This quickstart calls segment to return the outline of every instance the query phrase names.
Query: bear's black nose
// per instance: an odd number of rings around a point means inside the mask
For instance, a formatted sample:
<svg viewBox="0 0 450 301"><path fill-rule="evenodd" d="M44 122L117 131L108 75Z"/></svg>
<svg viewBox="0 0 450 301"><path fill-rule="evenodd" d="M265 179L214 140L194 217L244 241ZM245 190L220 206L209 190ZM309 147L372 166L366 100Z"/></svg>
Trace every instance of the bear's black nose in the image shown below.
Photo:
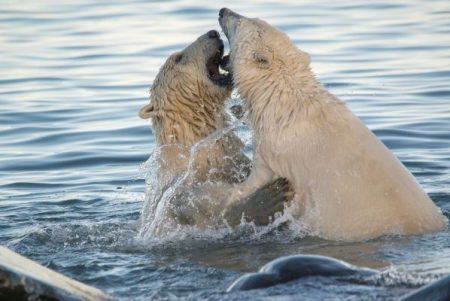
<svg viewBox="0 0 450 301"><path fill-rule="evenodd" d="M221 9L220 9L219 13L219 17L221 17L222 18L227 8L223 8Z"/></svg>
<svg viewBox="0 0 450 301"><path fill-rule="evenodd" d="M213 39L214 38L219 38L220 36L219 32L215 30L210 30L207 34L208 37Z"/></svg>

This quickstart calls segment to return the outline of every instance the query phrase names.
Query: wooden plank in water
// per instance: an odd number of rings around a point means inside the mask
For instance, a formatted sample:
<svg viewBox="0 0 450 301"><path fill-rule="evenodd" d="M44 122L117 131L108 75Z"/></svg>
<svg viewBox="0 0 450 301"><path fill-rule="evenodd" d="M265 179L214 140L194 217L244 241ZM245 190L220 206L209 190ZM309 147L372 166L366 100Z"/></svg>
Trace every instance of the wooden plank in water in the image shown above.
<svg viewBox="0 0 450 301"><path fill-rule="evenodd" d="M88 301L96 301L111 300L111 297L104 293L100 290L89 286L51 270L0 245L0 300L47 300L51 301L55 300Z"/></svg>

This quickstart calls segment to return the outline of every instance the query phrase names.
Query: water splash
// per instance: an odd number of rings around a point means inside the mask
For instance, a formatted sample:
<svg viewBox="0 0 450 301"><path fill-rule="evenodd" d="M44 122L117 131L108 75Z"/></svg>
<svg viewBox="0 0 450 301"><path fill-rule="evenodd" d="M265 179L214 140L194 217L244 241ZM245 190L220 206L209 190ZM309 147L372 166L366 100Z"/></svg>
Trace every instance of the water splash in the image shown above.
<svg viewBox="0 0 450 301"><path fill-rule="evenodd" d="M142 239L156 243L166 241L207 238L216 240L229 239L247 240L252 239L265 239L269 236L279 238L282 231L289 231L289 237L303 237L308 232L306 227L298 217L300 209L295 201L285 206L284 213L277 213L271 223L266 226L257 226L252 222L248 222L242 216L240 224L236 227L230 227L227 222L222 216L222 212L225 208L227 199L234 185L216 175L222 172L214 167L209 170L206 181L198 181L198 157L208 153L207 161L214 162L214 149L219 141L226 139L228 135L245 126L241 120L234 119L231 126L217 131L197 143L188 151L185 146L177 145L168 145L156 147L141 169L146 181L146 194L141 216L138 236ZM243 163L233 172L242 178L246 178L245 170L247 166ZM238 97L234 97L234 103L238 102ZM170 157L175 158L176 162L170 161ZM245 139L248 145L251 139ZM285 238L285 234L281 235Z"/></svg>

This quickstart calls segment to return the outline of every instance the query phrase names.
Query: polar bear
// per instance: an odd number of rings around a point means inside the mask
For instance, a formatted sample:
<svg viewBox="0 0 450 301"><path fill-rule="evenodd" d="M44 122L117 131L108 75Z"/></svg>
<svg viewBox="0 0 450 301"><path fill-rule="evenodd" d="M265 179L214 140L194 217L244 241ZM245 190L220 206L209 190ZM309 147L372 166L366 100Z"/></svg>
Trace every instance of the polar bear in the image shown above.
<svg viewBox="0 0 450 301"><path fill-rule="evenodd" d="M250 126L254 132L254 144L253 167L249 179L238 185L228 201L233 202L249 194L262 185L272 180L275 174L287 178L293 187L299 207L298 217L308 225L314 234L327 239L353 241L370 239L389 234L417 234L443 230L448 221L423 190L413 176L402 164L358 118L338 98L327 91L315 77L309 66L310 56L296 47L288 36L262 20L244 17L224 7L219 13L219 22L230 43L230 51L228 67L233 73L233 82L246 104Z"/></svg>
<svg viewBox="0 0 450 301"><path fill-rule="evenodd" d="M170 191L168 210L169 218L175 219L178 224L186 224L206 227L212 223L212 219L225 218L229 225L239 224L243 215L249 221L253 221L257 224L268 224L276 212L283 211L284 202L290 198L288 183L283 179L276 179L248 198L229 207L225 207L227 189L233 188L229 184L241 182L249 175L250 162L243 150L244 145L231 129L226 129L229 125L228 116L225 110L225 102L231 93L232 87L229 75L219 72L219 66L223 53L224 46L218 31L212 30L200 37L185 49L170 56L159 71L151 88L151 102L140 110L139 116L144 119L150 119L158 150L156 177L160 190L143 210L144 220L155 218L156 211L166 191Z"/></svg>

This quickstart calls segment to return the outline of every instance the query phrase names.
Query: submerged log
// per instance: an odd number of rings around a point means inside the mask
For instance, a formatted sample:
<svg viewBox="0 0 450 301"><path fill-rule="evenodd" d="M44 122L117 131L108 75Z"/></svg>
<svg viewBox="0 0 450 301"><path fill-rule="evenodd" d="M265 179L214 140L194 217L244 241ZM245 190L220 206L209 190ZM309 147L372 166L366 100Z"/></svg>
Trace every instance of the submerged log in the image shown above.
<svg viewBox="0 0 450 301"><path fill-rule="evenodd" d="M351 265L345 262L329 257L314 255L292 255L278 258L270 262L261 268L259 272L246 274L237 279L227 290L228 292L248 290L268 287L288 282L305 277L312 276L341 277L351 277L355 276L362 277L366 277L375 275L377 271L367 268L363 268Z"/></svg>
<svg viewBox="0 0 450 301"><path fill-rule="evenodd" d="M49 269L4 247L0 246L0 300L29 301L93 301L112 300L109 296L99 290L67 277Z"/></svg>

